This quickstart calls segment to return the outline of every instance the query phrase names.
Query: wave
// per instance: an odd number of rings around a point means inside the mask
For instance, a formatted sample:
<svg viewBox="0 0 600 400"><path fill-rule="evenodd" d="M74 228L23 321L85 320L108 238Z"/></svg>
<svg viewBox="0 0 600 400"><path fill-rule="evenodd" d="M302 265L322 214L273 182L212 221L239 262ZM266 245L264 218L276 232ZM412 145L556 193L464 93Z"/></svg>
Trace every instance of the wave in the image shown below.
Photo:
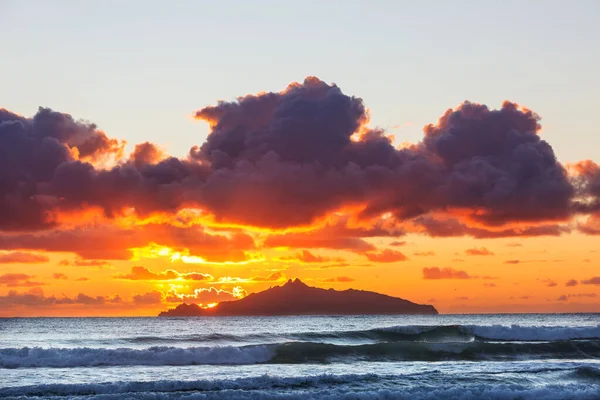
<svg viewBox="0 0 600 400"><path fill-rule="evenodd" d="M132 349L128 348L110 349L86 348L42 348L38 347L10 348L0 349L0 368L18 368L51 367L55 368L76 367L142 365L148 366L167 365L174 365L229 364L234 365L253 364L270 361L274 354L274 348L264 345L253 346L193 347L188 348L166 347L152 347L145 349Z"/></svg>
<svg viewBox="0 0 600 400"><path fill-rule="evenodd" d="M318 363L356 361L419 361L478 360L515 360L557 358L582 359L600 358L600 340L583 341L523 342L484 342L478 341L463 343L389 342L358 345L342 345L314 342L292 342L273 344L238 346L194 347L185 348L169 347L152 347L145 349L120 348L116 349L80 348L12 348L0 349L0 368L26 368L47 367L51 368L138 365L152 366L161 365L210 365L227 364L236 365L264 363Z"/></svg>
<svg viewBox="0 0 600 400"><path fill-rule="evenodd" d="M399 377L370 374L351 374L349 375L321 375L305 377L279 377L265 376L224 380L201 380L191 381L169 380L146 382L120 382L81 384L53 384L6 388L0 388L0 397L26 399L30 398L91 399L120 399L125 397L131 399L211 399L215 398L260 399L348 398L369 400L386 398L420 400L451 398L459 400L470 400L486 398L507 399L541 399L556 400L565 398L584 400L598 399L598 389L597 385L577 384L549 385L540 387L500 384L494 385L473 383L467 384L412 385L406 386L396 383Z"/></svg>
<svg viewBox="0 0 600 400"><path fill-rule="evenodd" d="M116 339L117 342L126 343L159 344L187 343L232 342L246 342L250 341L275 342L286 340L314 342L323 341L360 341L387 342L410 341L435 343L454 342L468 342L476 340L517 341L554 341L577 340L600 340L600 325L584 327L544 326L525 326L513 325L509 326L495 325L491 326L477 325L457 325L435 326L410 325L366 330L346 331L328 331L279 333L275 335L270 333L256 333L241 335L216 333L204 334L176 335L166 337L144 336Z"/></svg>

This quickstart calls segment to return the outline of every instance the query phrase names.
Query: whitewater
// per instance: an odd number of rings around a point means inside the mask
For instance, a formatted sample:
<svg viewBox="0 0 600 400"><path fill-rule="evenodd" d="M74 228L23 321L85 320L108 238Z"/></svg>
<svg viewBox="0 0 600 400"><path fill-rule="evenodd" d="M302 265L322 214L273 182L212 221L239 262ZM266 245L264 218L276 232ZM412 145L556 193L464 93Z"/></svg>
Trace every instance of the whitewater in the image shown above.
<svg viewBox="0 0 600 400"><path fill-rule="evenodd" d="M344 316L260 317L122 318L0 318L0 398L17 399L201 399L224 398L247 399L311 398L386 399L600 399L600 314L532 314L528 315Z"/></svg>

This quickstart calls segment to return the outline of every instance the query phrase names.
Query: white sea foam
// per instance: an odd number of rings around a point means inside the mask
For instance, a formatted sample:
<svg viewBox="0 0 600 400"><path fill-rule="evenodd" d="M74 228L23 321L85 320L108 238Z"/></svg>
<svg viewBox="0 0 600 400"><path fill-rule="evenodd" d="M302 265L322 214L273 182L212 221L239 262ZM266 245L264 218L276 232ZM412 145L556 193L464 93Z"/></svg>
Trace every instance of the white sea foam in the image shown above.
<svg viewBox="0 0 600 400"><path fill-rule="evenodd" d="M596 384L579 384L551 385L540 387L526 387L519 385L462 384L458 385L413 386L403 387L393 386L393 377L366 375L322 375L309 377L287 378L266 376L217 381L171 381L91 384L41 385L0 389L0 397L25 399L41 397L45 398L105 400L120 399L183 399L187 400L224 398L228 399L302 399L306 398L327 399L402 399L413 400L452 399L463 400L486 399L506 400L519 399L541 399L556 400L560 399L595 400L599 398L600 390Z"/></svg>

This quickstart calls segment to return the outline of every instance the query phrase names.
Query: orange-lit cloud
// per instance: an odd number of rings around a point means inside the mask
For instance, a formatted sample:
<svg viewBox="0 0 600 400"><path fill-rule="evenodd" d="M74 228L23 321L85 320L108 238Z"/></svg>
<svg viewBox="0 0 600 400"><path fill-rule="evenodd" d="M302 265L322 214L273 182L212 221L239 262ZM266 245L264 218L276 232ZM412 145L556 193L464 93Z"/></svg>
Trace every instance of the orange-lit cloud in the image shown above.
<svg viewBox="0 0 600 400"><path fill-rule="evenodd" d="M215 279L209 274L194 272L182 273L175 271L177 270L170 269L157 273L155 273L144 267L140 266L133 266L129 274L119 274L114 277L118 279L129 280L147 280L151 281L156 280L178 280L205 281L209 281Z"/></svg>
<svg viewBox="0 0 600 400"><path fill-rule="evenodd" d="M24 287L37 286L44 285L44 283L30 280L35 277L33 276L21 273L8 273L6 274L0 275L0 285L11 287Z"/></svg>
<svg viewBox="0 0 600 400"><path fill-rule="evenodd" d="M49 261L49 258L47 256L34 253L25 252L17 251L11 252L4 252L0 253L0 264L11 264L15 263L24 264L29 264L44 263Z"/></svg>
<svg viewBox="0 0 600 400"><path fill-rule="evenodd" d="M333 283L335 282L340 283L347 283L356 281L353 278L345 276L337 276L337 277L325 279L324 282Z"/></svg>
<svg viewBox="0 0 600 400"><path fill-rule="evenodd" d="M330 261L337 262L344 262L345 260L340 257L326 257L316 254L312 253L307 250L303 250L291 256L285 256L279 257L279 260L286 261L299 261L305 263L315 263L332 262Z"/></svg>
<svg viewBox="0 0 600 400"><path fill-rule="evenodd" d="M484 247L480 247L482 248L473 248L465 250L466 255L477 256L491 256L495 254Z"/></svg>
<svg viewBox="0 0 600 400"><path fill-rule="evenodd" d="M434 267L425 267L422 271L423 275L423 279L433 280L448 279L469 279L474 278L466 272L462 270L458 270L448 267L444 268Z"/></svg>
<svg viewBox="0 0 600 400"><path fill-rule="evenodd" d="M422 252L417 252L413 253L413 255L418 256L435 256L435 252L433 251L420 251Z"/></svg>
<svg viewBox="0 0 600 400"><path fill-rule="evenodd" d="M600 276L596 277L594 277L587 279L581 281L580 283L586 285L600 285Z"/></svg>
<svg viewBox="0 0 600 400"><path fill-rule="evenodd" d="M236 286L230 290L220 289L213 287L196 289L190 294L184 294L173 291L169 292L164 301L171 303L190 302L204 304L219 302L236 300L245 297L247 294L246 290L239 286Z"/></svg>
<svg viewBox="0 0 600 400"><path fill-rule="evenodd" d="M385 249L377 253L364 253L365 256L369 261L383 263L388 263L408 260L408 258L401 252L389 249Z"/></svg>

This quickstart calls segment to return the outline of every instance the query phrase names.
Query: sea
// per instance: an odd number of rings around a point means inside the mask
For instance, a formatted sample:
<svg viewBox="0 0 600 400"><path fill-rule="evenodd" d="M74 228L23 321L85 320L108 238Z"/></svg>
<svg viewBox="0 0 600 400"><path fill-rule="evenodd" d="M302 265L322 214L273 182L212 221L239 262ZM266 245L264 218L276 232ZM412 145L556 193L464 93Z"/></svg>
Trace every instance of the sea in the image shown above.
<svg viewBox="0 0 600 400"><path fill-rule="evenodd" d="M13 399L378 399L562 399L600 399L600 314L505 314L497 315L228 317L136 318L0 318L0 398Z"/></svg>

